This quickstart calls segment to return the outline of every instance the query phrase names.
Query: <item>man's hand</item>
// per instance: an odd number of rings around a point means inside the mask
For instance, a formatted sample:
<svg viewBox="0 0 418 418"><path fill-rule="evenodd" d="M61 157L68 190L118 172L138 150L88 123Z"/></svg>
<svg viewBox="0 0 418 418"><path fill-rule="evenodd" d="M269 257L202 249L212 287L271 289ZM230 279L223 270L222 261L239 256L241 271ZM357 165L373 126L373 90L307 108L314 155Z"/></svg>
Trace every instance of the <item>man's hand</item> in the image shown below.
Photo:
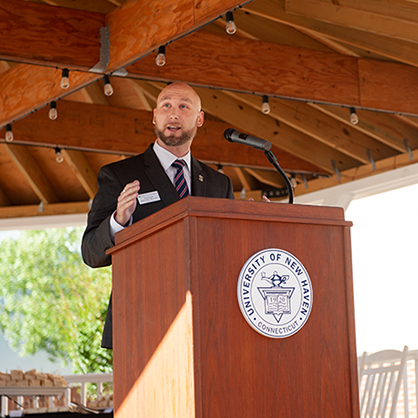
<svg viewBox="0 0 418 418"><path fill-rule="evenodd" d="M115 220L122 226L127 224L136 208L137 202L138 192L140 188L140 184L138 180L133 181L135 182L128 183L122 191L118 198L117 208L115 216Z"/></svg>

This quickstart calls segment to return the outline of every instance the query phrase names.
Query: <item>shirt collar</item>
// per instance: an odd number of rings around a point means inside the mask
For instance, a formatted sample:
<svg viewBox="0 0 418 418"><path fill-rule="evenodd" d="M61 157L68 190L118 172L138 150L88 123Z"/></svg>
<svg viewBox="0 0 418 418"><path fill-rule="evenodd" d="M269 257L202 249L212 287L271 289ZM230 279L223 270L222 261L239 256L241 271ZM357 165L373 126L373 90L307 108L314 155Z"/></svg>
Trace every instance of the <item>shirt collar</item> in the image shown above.
<svg viewBox="0 0 418 418"><path fill-rule="evenodd" d="M170 168L172 163L177 159L179 159L179 158L164 148L160 146L156 140L154 144L153 149L165 171ZM184 156L180 158L185 161L187 166L188 170L191 171L190 167L191 161L191 153L190 151Z"/></svg>

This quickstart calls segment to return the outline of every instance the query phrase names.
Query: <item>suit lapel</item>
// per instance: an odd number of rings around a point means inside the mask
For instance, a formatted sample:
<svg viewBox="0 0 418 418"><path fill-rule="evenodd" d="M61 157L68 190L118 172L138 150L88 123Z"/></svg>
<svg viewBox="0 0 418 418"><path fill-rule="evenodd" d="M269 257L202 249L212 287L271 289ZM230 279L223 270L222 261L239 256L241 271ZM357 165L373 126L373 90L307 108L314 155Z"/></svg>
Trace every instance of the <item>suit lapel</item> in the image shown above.
<svg viewBox="0 0 418 418"><path fill-rule="evenodd" d="M178 194L170 180L166 174L158 159L153 150L151 145L144 153L145 172L151 182L155 188L159 193L162 200L166 206L167 206L179 200L180 199Z"/></svg>
<svg viewBox="0 0 418 418"><path fill-rule="evenodd" d="M202 167L198 161L192 156L191 160L192 162L192 193L190 193L194 196L200 196L204 197L206 193L206 180L203 172Z"/></svg>

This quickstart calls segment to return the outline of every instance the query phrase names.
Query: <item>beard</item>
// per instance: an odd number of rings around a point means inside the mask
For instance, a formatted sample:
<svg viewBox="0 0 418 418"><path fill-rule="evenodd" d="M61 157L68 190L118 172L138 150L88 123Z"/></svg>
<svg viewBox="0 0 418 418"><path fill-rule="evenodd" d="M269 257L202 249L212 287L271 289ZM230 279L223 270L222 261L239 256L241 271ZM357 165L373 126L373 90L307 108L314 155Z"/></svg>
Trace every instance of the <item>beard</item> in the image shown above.
<svg viewBox="0 0 418 418"><path fill-rule="evenodd" d="M162 131L158 129L156 125L155 125L154 129L157 136L165 145L170 146L179 146L183 145L192 140L195 136L197 132L197 127L190 129L192 130L186 131L182 131L181 135L179 136L175 136L174 134L166 135Z"/></svg>

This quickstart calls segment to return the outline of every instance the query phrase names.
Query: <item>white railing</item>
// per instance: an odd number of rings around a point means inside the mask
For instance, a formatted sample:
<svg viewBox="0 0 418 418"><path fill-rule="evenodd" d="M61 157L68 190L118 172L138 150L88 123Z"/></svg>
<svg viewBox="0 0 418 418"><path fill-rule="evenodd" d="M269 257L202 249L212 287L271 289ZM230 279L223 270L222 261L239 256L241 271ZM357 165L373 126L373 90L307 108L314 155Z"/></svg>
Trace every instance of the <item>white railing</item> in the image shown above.
<svg viewBox="0 0 418 418"><path fill-rule="evenodd" d="M97 384L97 396L101 397L103 393L103 383L113 383L113 373L103 373L101 374L65 375L63 376L66 386L44 387L16 387L1 387L0 390L1 405L0 416L5 418L8 414L8 396L17 396L18 410L23 410L24 397L32 397L35 411L39 408L38 399L39 396L49 397L49 407L45 408L50 412L54 412L68 410L72 402L71 397L71 388L75 386L80 386L80 404L87 407L87 384ZM65 401L65 407L56 407L53 400L65 394L64 403ZM37 412L48 412L46 410Z"/></svg>
<svg viewBox="0 0 418 418"><path fill-rule="evenodd" d="M103 383L113 383L113 373L104 373L98 374L88 373L90 374L68 375L64 375L63 377L67 386L74 386L81 385L80 402L83 406L87 406L87 384L97 384L97 395L98 397L102 396L103 392ZM72 399L67 398L69 403ZM66 396L71 396L70 394Z"/></svg>

